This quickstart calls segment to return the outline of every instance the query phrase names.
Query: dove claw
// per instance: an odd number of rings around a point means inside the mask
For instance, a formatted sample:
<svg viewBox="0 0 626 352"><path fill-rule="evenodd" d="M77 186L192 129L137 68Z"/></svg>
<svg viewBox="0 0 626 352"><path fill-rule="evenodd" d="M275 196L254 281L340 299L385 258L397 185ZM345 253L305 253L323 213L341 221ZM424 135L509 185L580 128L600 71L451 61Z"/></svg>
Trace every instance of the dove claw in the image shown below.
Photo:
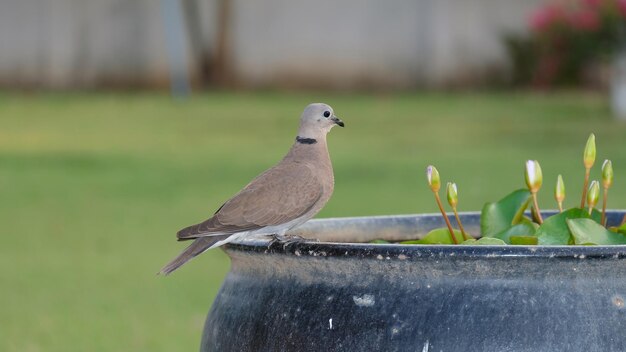
<svg viewBox="0 0 626 352"><path fill-rule="evenodd" d="M300 236L294 235L295 236L286 235L288 236L282 235L274 234L268 245L268 249L274 245L275 244L283 245L282 246L283 250L287 249L288 246L297 243L305 241L307 241L308 240Z"/></svg>

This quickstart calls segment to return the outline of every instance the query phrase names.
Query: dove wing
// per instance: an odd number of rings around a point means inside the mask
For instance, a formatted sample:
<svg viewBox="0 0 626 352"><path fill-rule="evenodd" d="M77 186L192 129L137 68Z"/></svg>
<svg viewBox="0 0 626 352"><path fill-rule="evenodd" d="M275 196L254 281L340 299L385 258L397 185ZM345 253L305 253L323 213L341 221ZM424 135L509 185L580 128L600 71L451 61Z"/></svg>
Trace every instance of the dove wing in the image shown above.
<svg viewBox="0 0 626 352"><path fill-rule="evenodd" d="M181 240L220 234L227 234L245 231L252 231L265 227L283 224L298 218L304 215L313 208L322 195L323 191L323 186L316 174L308 165L296 162L288 162L279 164L260 175L221 207L213 217L199 224L188 227L178 232L177 236Z"/></svg>

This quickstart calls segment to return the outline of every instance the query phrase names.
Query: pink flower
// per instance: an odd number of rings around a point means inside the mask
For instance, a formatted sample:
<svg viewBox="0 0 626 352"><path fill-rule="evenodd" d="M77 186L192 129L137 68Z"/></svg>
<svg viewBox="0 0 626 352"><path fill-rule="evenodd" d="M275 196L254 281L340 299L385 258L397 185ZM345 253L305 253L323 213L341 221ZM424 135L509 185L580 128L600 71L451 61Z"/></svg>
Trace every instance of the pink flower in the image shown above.
<svg viewBox="0 0 626 352"><path fill-rule="evenodd" d="M568 21L573 28L583 31L595 31L599 29L600 25L600 19L598 15L594 10L582 8L577 10L573 12L569 15Z"/></svg>
<svg viewBox="0 0 626 352"><path fill-rule="evenodd" d="M626 0L617 0L617 4L620 14L624 17L626 17Z"/></svg>
<svg viewBox="0 0 626 352"><path fill-rule="evenodd" d="M597 8L601 6L604 1L605 0L583 0L583 4L589 7L593 8Z"/></svg>
<svg viewBox="0 0 626 352"><path fill-rule="evenodd" d="M552 26L556 24L564 22L565 16L566 18L564 9L559 6L555 4L551 4L539 9L532 14L529 20L529 24L532 29L536 31L542 31L546 30Z"/></svg>

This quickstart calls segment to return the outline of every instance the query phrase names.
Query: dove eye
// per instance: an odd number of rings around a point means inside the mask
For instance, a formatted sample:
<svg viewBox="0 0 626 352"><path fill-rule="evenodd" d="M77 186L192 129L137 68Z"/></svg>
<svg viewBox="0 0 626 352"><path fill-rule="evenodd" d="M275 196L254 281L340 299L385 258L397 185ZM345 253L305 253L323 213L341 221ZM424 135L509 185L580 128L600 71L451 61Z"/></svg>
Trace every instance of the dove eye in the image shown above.
<svg viewBox="0 0 626 352"><path fill-rule="evenodd" d="M330 116L330 112L328 111L324 111L323 116L327 118Z"/></svg>

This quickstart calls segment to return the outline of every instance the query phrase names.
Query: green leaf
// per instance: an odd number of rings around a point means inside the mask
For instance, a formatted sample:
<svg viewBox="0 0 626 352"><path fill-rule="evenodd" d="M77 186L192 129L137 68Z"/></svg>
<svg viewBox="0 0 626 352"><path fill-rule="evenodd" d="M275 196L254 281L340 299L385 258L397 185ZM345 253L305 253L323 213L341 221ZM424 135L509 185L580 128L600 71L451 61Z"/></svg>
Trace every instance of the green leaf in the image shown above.
<svg viewBox="0 0 626 352"><path fill-rule="evenodd" d="M541 226L537 230L536 235L538 238L538 245L564 245L573 244L574 240L566 221L568 219L589 219L590 217L587 209L573 208L546 218ZM601 215L600 212L594 210L592 214L591 219L599 223Z"/></svg>
<svg viewBox="0 0 626 352"><path fill-rule="evenodd" d="M523 214L531 199L531 193L525 189L521 189L513 192L497 202L493 203L486 203L482 210L480 222L481 224L481 232L483 236L490 236L502 232L523 219Z"/></svg>
<svg viewBox="0 0 626 352"><path fill-rule="evenodd" d="M537 245L538 243L538 238L535 236L511 236L510 239L510 243L513 245Z"/></svg>
<svg viewBox="0 0 626 352"><path fill-rule="evenodd" d="M574 244L585 245L613 245L626 244L626 236L617 233L611 232L595 221L590 219L568 219L566 221L574 239Z"/></svg>
<svg viewBox="0 0 626 352"><path fill-rule="evenodd" d="M501 232L492 236L492 237L497 238L502 240L508 244L512 244L510 238L513 236L530 236L534 235L538 227L538 225L525 218L523 218L522 222L518 224L508 228Z"/></svg>
<svg viewBox="0 0 626 352"><path fill-rule="evenodd" d="M618 227L611 227L608 229L614 232L620 233L624 235L626 235L626 223Z"/></svg>
<svg viewBox="0 0 626 352"><path fill-rule="evenodd" d="M379 239L375 239L377 240L370 241L370 243L375 244L389 244L390 242L383 240Z"/></svg>
<svg viewBox="0 0 626 352"><path fill-rule="evenodd" d="M425 236L419 240L413 240L399 242L402 244L454 244L450 235L448 228L441 228L435 229L431 231ZM463 239L462 233L458 230L454 230L455 235L458 241L462 241Z"/></svg>
<svg viewBox="0 0 626 352"><path fill-rule="evenodd" d="M601 216L601 211L597 210L598 209L593 209L591 216L591 219L595 221L599 224L601 224L601 220L602 214ZM585 211L588 213L588 210Z"/></svg>
<svg viewBox="0 0 626 352"><path fill-rule="evenodd" d="M503 241L499 239L490 237L482 237L478 240L474 239L469 239L461 243L463 245L505 245L507 244Z"/></svg>

